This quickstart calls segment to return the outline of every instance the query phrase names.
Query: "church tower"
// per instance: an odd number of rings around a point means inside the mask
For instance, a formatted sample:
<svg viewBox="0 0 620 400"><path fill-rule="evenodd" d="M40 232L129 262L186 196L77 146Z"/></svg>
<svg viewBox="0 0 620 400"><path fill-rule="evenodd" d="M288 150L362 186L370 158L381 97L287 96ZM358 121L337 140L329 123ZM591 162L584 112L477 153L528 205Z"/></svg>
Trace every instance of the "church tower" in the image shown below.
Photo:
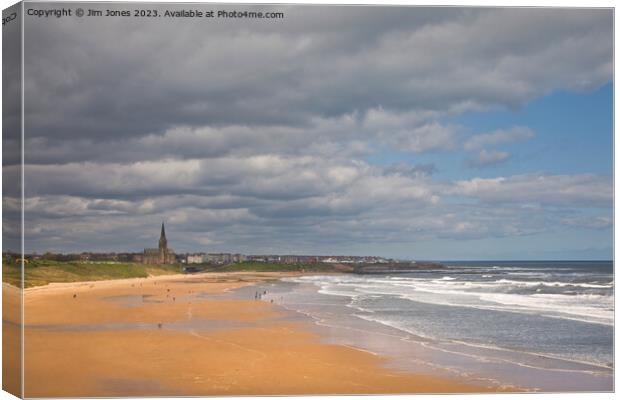
<svg viewBox="0 0 620 400"><path fill-rule="evenodd" d="M173 249L169 248L168 249L168 245L165 230L164 222L162 222L158 248L146 248L144 249L142 262L145 264L171 264L176 262L176 257Z"/></svg>
<svg viewBox="0 0 620 400"><path fill-rule="evenodd" d="M162 221L161 226L161 232L159 236L159 248L155 249L144 249L144 252L142 256L142 264L171 264L175 263L177 258L174 254L174 250L168 248L168 239L166 239L166 228L164 228L164 224Z"/></svg>

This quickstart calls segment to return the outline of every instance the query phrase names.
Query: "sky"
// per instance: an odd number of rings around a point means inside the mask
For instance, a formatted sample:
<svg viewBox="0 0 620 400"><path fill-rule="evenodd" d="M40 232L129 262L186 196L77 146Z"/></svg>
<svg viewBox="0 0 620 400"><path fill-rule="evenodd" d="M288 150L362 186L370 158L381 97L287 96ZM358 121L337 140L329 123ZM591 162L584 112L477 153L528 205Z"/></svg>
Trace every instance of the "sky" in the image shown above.
<svg viewBox="0 0 620 400"><path fill-rule="evenodd" d="M27 252L136 251L156 245L161 221L165 221L169 245L177 252L238 252L248 254L343 254L431 260L499 259L612 259L613 213L613 75L612 10L601 9L502 9L245 5L243 9L285 12L284 20L217 19L25 18L25 247ZM4 173L8 177L19 168L15 142L5 138ZM4 198L5 216L18 207L15 192ZM207 10L225 6L197 6Z"/></svg>

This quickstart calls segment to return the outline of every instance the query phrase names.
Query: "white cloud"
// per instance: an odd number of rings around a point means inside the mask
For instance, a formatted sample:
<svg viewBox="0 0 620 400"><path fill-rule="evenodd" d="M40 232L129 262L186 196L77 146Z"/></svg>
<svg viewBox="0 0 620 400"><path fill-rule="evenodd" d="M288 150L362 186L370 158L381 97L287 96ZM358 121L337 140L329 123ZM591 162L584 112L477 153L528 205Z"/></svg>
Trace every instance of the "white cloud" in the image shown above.
<svg viewBox="0 0 620 400"><path fill-rule="evenodd" d="M488 151L483 149L474 157L469 159L465 162L471 167L475 167L480 168L499 164L506 161L510 156L510 154L506 152L493 150Z"/></svg>
<svg viewBox="0 0 620 400"><path fill-rule="evenodd" d="M470 197L475 198L482 202L495 203L512 203L517 204L536 203L555 206L602 207L611 207L613 199L613 187L610 179L605 177L590 174L562 175L529 174L506 177L488 178L477 178L460 181L445 191L446 194Z"/></svg>
<svg viewBox="0 0 620 400"><path fill-rule="evenodd" d="M457 131L455 127L450 125L443 125L437 122L432 122L405 132L399 132L394 135L392 139L398 143L401 150L419 153L432 151L451 150L456 147Z"/></svg>
<svg viewBox="0 0 620 400"><path fill-rule="evenodd" d="M497 130L489 133L474 135L465 142L464 147L467 150L476 150L484 148L482 147L493 146L505 143L533 138L535 135L533 131L526 127L517 126L506 130Z"/></svg>

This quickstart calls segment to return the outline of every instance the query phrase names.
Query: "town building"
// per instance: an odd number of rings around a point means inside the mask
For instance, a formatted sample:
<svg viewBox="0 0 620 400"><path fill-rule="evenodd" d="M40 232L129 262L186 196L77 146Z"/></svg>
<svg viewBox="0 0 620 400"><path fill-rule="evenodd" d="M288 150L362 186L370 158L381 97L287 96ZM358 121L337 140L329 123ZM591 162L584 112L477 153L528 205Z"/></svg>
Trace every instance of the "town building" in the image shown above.
<svg viewBox="0 0 620 400"><path fill-rule="evenodd" d="M204 253L197 253L193 254L188 254L187 257L187 264L200 264L206 262L206 254Z"/></svg>
<svg viewBox="0 0 620 400"><path fill-rule="evenodd" d="M237 263L241 262L245 262L247 259L245 255L236 253L238 254L232 254L232 262Z"/></svg>
<svg viewBox="0 0 620 400"><path fill-rule="evenodd" d="M213 264L230 264L232 260L232 255L229 253L210 253L207 255L207 259L208 263Z"/></svg>

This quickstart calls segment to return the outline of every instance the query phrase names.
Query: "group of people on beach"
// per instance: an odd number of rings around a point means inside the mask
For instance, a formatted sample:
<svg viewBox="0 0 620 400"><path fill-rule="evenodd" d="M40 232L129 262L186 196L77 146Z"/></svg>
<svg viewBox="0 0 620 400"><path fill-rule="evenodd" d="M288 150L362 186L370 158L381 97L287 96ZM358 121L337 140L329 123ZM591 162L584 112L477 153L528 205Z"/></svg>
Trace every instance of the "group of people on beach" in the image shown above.
<svg viewBox="0 0 620 400"><path fill-rule="evenodd" d="M267 290L262 290L264 291L256 291L255 294L254 299L257 300L262 300L262 297L265 295L267 295ZM270 303L272 303L275 301L272 299L270 299Z"/></svg>

